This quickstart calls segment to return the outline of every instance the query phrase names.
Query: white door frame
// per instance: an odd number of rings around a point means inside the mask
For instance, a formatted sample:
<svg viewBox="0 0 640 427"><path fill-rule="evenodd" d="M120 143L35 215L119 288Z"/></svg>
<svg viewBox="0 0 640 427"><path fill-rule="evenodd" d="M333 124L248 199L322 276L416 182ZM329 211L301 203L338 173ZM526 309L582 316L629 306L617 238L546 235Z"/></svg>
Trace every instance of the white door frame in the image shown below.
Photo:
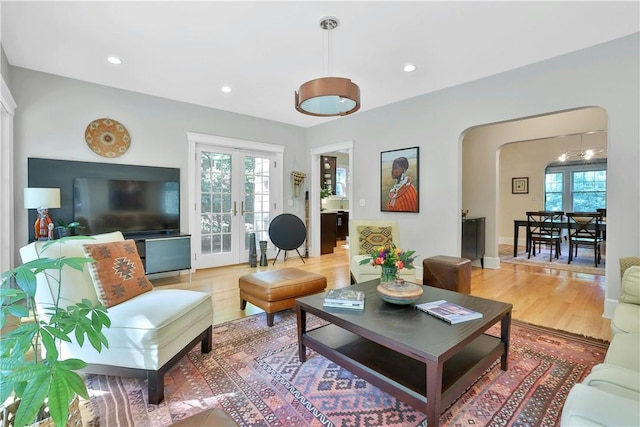
<svg viewBox="0 0 640 427"><path fill-rule="evenodd" d="M0 235L4 236L0 244L0 271L6 271L14 266L15 258L14 249L15 245L14 196L17 192L14 192L14 155L13 120L17 105L10 92L2 76L0 76ZM21 201L21 196L16 198ZM18 194L22 194L21 190Z"/></svg>
<svg viewBox="0 0 640 427"><path fill-rule="evenodd" d="M354 144L354 140L350 140L342 142L318 147L310 148L311 166L311 184L309 205L311 238L310 253L310 257L320 256L320 215L321 207L320 190L321 186L320 177L320 161L321 155L329 152L340 151L346 151L349 156L349 184L347 194L349 205L349 219L352 219L353 206L352 202L354 174L353 150Z"/></svg>
<svg viewBox="0 0 640 427"><path fill-rule="evenodd" d="M196 164L197 156L196 145L202 145L210 147L213 152L218 147L267 153L276 157L277 167L279 171L275 176L270 177L271 182L276 184L274 186L275 192L270 194L270 199L274 204L273 208L274 216L283 212L283 160L284 146L253 141L237 139L207 134L191 132L187 132L188 146L188 163L186 180L187 184L187 233L192 234L195 232L195 227L199 227L200 221L195 216L198 201L196 196L197 190L194 185L194 175L198 169ZM191 252L192 266L196 265L195 255L196 251L193 249L198 242L192 242L192 248ZM192 267L192 272L196 269Z"/></svg>

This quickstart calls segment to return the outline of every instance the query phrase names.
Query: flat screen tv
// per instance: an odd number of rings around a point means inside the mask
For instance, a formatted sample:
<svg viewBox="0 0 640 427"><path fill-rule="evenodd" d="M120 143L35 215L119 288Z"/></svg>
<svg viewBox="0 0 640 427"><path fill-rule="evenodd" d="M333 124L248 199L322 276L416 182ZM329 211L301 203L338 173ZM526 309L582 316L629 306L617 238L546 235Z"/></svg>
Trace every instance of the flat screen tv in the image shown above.
<svg viewBox="0 0 640 427"><path fill-rule="evenodd" d="M84 227L83 234L94 234L120 230L126 236L142 234L175 233L180 232L180 195L179 182L171 181L120 180L101 178L74 178L74 208L73 212L74 220L79 222Z"/></svg>

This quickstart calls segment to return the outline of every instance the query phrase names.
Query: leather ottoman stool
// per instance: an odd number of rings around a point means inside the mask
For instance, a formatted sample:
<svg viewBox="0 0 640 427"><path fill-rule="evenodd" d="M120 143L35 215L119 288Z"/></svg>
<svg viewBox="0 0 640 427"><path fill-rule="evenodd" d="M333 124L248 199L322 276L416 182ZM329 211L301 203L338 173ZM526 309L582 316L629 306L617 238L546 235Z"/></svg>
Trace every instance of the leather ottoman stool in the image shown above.
<svg viewBox="0 0 640 427"><path fill-rule="evenodd" d="M434 256L423 260L423 285L427 285L462 293L470 294L471 266L471 260L464 258L453 257L447 256Z"/></svg>
<svg viewBox="0 0 640 427"><path fill-rule="evenodd" d="M245 310L247 301L262 309L266 312L268 326L273 326L274 313L295 307L295 299L324 291L326 287L326 277L316 273L308 272L295 268L285 268L281 269L247 274L239 278L239 284L241 304L241 310Z"/></svg>

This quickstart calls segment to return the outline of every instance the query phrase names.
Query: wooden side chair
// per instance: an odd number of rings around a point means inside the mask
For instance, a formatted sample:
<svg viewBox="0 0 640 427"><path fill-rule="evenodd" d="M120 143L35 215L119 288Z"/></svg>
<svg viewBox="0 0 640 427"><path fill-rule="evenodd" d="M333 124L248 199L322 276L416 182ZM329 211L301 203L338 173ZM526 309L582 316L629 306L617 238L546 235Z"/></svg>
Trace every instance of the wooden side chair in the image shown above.
<svg viewBox="0 0 640 427"><path fill-rule="evenodd" d="M574 212L572 213L567 213L567 222L569 249L568 264L572 261L574 256L577 256L579 246L588 247L593 248L594 254L594 263L597 268L601 260L601 246L603 241L603 237L601 227L603 215L599 212Z"/></svg>
<svg viewBox="0 0 640 427"><path fill-rule="evenodd" d="M536 257L536 242L538 245L538 252L543 244L549 245L550 249L549 254L549 261L552 261L554 247L555 249L555 258L558 259L561 253L562 231L562 224L564 212L559 211L555 212L543 211L526 211L527 219L528 258L530 258L532 253Z"/></svg>

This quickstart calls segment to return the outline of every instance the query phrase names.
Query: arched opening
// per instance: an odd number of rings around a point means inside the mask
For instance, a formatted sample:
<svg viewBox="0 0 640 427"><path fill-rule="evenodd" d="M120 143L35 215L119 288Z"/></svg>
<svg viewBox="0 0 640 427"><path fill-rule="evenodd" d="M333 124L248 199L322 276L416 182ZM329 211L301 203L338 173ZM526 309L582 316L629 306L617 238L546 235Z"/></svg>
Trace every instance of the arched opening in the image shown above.
<svg viewBox="0 0 640 427"><path fill-rule="evenodd" d="M469 215L486 217L486 244L485 267L498 268L500 264L499 243L514 241L514 220L523 218L525 210L544 210L544 179L546 166L567 150L566 146L575 148L576 140L567 136L599 132L604 138L604 145L606 149L607 114L604 109L597 107L586 107L477 126L467 129L462 135L462 209L469 209ZM528 192L512 194L512 181L514 177L528 177Z"/></svg>

